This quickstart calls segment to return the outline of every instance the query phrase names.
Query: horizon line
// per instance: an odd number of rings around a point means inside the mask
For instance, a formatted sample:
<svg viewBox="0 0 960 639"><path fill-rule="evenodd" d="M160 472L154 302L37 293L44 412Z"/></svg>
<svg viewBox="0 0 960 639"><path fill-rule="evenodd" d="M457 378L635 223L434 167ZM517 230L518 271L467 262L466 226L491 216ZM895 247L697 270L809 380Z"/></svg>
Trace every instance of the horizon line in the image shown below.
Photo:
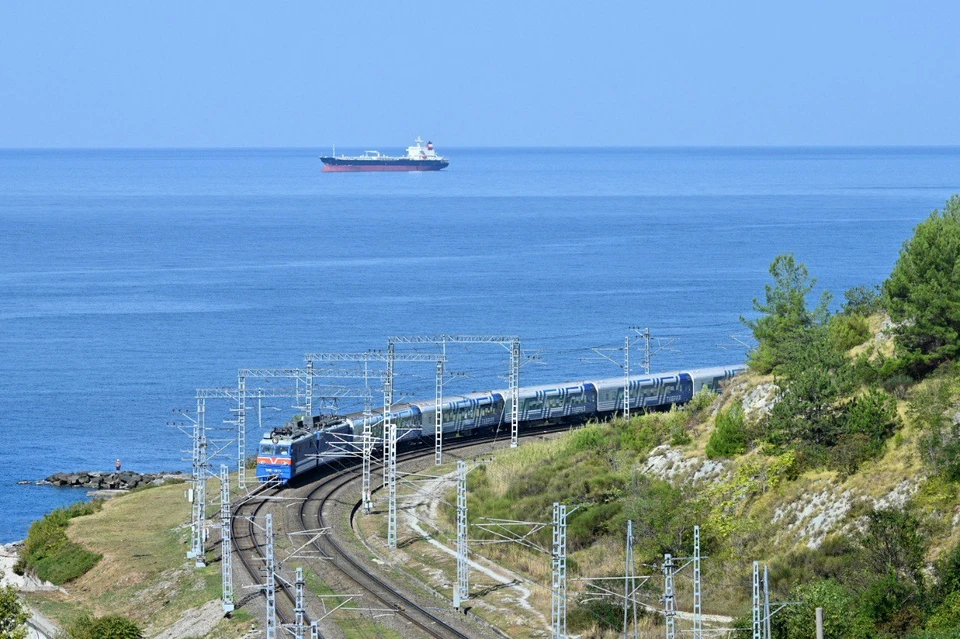
<svg viewBox="0 0 960 639"><path fill-rule="evenodd" d="M447 149L508 150L704 150L758 150L823 149L831 150L852 149L960 149L960 143L954 144L740 144L722 145L718 144L692 145L513 145L509 146L493 145L453 145L442 147ZM368 144L338 144L318 146L285 146L281 145L261 146L228 145L224 146L189 145L185 146L0 146L0 152L9 151L143 151L188 150L315 150L341 146L345 149L357 149L372 146Z"/></svg>

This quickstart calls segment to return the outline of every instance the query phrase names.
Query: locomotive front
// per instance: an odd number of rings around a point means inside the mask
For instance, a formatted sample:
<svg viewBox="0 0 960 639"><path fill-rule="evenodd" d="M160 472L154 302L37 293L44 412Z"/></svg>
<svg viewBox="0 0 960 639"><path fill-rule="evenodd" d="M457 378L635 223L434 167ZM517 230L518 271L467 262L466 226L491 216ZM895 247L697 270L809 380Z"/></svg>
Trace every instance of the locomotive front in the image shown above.
<svg viewBox="0 0 960 639"><path fill-rule="evenodd" d="M265 433L259 445L257 459L257 468L256 475L258 480L262 482L279 480L283 482L289 481L293 477L292 442L289 437L283 437L273 433Z"/></svg>

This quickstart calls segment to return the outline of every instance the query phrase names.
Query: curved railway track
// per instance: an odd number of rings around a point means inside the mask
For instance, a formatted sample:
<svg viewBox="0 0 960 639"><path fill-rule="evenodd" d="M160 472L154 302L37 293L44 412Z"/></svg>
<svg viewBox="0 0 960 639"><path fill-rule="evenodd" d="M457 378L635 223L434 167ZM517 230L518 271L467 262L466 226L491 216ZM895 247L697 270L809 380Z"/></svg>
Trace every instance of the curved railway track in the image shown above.
<svg viewBox="0 0 960 639"><path fill-rule="evenodd" d="M264 547L265 541L261 542L258 537L259 530L254 521L255 517L268 502L262 498L276 495L282 490L278 487L271 487L265 484L256 489L234 508L231 514L232 538L233 544L244 567L255 583L259 583L261 575L256 562L267 558ZM287 583L277 579L275 583L277 589L276 608L278 626L292 623L295 617L295 596ZM238 535L238 521L242 521L247 525L242 527L246 534ZM241 539L250 543L245 547L241 547ZM250 513L244 513L245 509L250 509ZM309 627L309 618L305 622Z"/></svg>
<svg viewBox="0 0 960 639"><path fill-rule="evenodd" d="M328 570L331 565L349 582L355 585L414 626L425 636L441 639L469 639L471 635L464 633L403 594L358 561L329 535L321 535L310 544L328 559L323 561L323 567ZM324 508L345 487L359 479L359 464L357 460L339 460L335 468L332 464L309 474L313 485L306 485L309 491L300 504L297 517L301 531L327 527L324 520ZM253 560L244 554L255 553L257 562L265 556L262 544L258 541L257 528L246 518L256 516L268 501L256 497L277 495L282 488L266 488L251 495L235 509L233 517L234 544L247 571L255 581L259 581L260 574ZM494 434L484 434L452 442L443 448L446 452L498 441L510 441ZM276 598L279 623L288 623L292 616L294 597L286 583L277 580L277 590L285 594L286 610L281 614L280 597ZM399 463L434 454L431 446L404 451L396 456ZM570 429L570 425L543 427L521 435L527 437ZM245 535L237 536L237 521L242 518L248 525ZM350 521L351 525L362 503L358 500L351 505ZM244 548L240 547L240 539L251 539L252 546ZM252 512L245 515L240 512L243 508L252 508Z"/></svg>

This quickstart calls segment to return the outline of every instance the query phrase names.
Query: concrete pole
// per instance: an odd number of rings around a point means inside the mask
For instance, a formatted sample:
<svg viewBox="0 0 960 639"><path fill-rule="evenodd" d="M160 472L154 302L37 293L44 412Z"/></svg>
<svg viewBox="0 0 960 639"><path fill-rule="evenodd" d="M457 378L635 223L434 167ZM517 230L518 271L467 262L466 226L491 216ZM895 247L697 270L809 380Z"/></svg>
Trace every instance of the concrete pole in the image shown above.
<svg viewBox="0 0 960 639"><path fill-rule="evenodd" d="M824 631L823 612L823 608L819 607L816 610L816 639L824 639Z"/></svg>

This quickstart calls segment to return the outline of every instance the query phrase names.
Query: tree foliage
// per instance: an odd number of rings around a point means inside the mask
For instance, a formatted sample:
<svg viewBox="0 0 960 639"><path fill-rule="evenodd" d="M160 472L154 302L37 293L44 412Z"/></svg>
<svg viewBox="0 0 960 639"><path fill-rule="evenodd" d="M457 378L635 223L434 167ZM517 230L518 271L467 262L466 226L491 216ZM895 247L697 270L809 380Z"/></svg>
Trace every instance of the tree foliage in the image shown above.
<svg viewBox="0 0 960 639"><path fill-rule="evenodd" d="M790 601L798 601L798 605L788 606L772 619L777 629L776 635L788 639L808 639L816 635L815 611L817 607L823 607L824 639L864 639L875 636L867 618L857 609L856 600L852 593L841 584L833 580L824 580L810 584L802 584L791 590Z"/></svg>
<svg viewBox="0 0 960 639"><path fill-rule="evenodd" d="M915 376L928 372L944 361L957 358L960 353L960 196L952 196L943 211L935 210L927 219L916 227L913 237L906 241L891 275L883 286L884 295L892 320L896 322L895 339L898 356Z"/></svg>
<svg viewBox="0 0 960 639"><path fill-rule="evenodd" d="M845 301L843 307L843 313L856 315L867 316L883 310L883 305L882 290L880 286L857 286L845 291L844 296Z"/></svg>
<svg viewBox="0 0 960 639"><path fill-rule="evenodd" d="M825 327L807 328L804 333L782 343L780 349L787 357L779 369L783 374L778 377L777 383L780 389L777 402L769 415L768 438L774 445L809 444L818 447L834 446L843 432L842 409L837 400L852 389L853 382L846 356L834 348Z"/></svg>
<svg viewBox="0 0 960 639"><path fill-rule="evenodd" d="M19 600L17 590L11 586L0 588L0 639L24 639L27 635L27 628L26 624L30 616L26 609Z"/></svg>
<svg viewBox="0 0 960 639"><path fill-rule="evenodd" d="M807 298L817 280L811 279L805 264L796 262L792 254L781 254L776 257L769 268L775 283L766 285L764 303L754 298L753 307L761 316L753 320L741 319L752 331L759 345L750 353L750 366L762 374L775 371L789 360L789 344L803 337L807 330L822 326L829 317L827 308L831 298L828 292L823 293L817 306L813 309L807 308Z"/></svg>

